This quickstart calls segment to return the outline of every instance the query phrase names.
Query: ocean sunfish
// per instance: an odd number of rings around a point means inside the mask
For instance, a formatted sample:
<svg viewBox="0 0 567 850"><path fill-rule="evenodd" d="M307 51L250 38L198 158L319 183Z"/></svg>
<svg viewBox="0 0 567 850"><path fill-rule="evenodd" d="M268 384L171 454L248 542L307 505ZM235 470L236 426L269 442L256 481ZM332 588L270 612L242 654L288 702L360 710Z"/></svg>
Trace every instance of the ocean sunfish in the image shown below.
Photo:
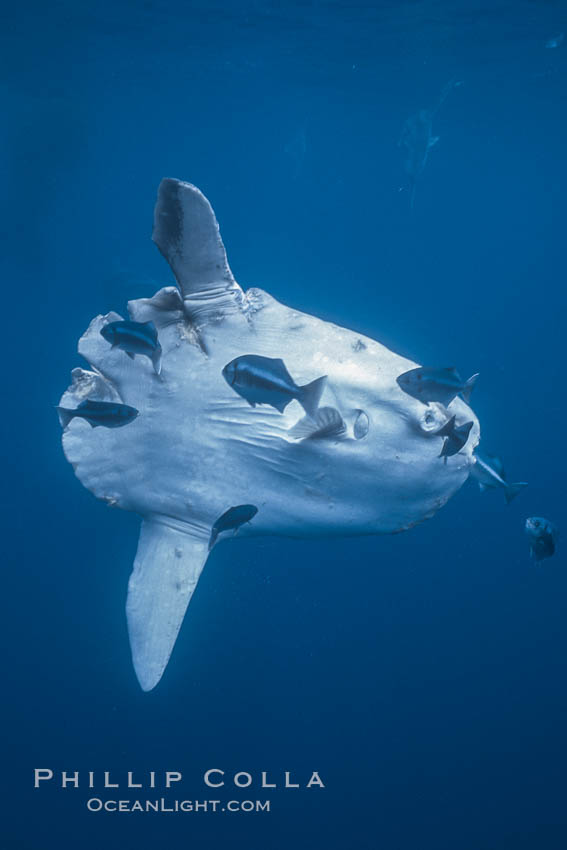
<svg viewBox="0 0 567 850"><path fill-rule="evenodd" d="M474 413L460 397L450 404L456 427L472 421L469 439L460 452L439 463L439 442L431 436L448 421L445 409L427 406L401 389L396 378L418 366L371 339L282 304L260 289L243 290L233 278L211 205L194 185L166 178L160 184L154 218L153 240L172 268L176 284L128 304L130 322L154 322L162 349L161 380L138 357L134 362L104 340L100 332L104 325L125 318L116 313L96 316L79 342L79 351L91 368L73 370L73 382L62 398L61 406L74 409L88 397L116 400L141 412L132 428L86 428L73 418L63 432L63 449L82 484L99 498L142 516L140 539L128 590L126 610L133 663L141 687L148 692L159 682L168 662L184 616L209 553L209 541L227 506L257 505L259 513L239 527L239 536L279 535L300 538L367 535L399 532L433 516L468 478L480 429ZM311 423L305 421L304 399L296 395L280 411L268 403L253 407L225 378L226 365L252 352L256 357L285 360L286 371L300 388L326 376ZM345 301L353 296L348 281L344 288ZM292 430L301 421L299 440Z"/></svg>

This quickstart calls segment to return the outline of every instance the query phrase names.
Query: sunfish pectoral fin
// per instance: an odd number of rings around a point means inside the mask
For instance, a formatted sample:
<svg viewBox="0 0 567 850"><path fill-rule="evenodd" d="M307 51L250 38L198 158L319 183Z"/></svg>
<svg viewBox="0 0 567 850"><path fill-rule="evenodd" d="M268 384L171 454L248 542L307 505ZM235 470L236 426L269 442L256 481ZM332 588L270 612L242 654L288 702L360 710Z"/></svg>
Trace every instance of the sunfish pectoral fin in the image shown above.
<svg viewBox="0 0 567 850"><path fill-rule="evenodd" d="M527 482L518 482L516 483L508 484L505 489L505 497L508 504L520 493L523 488L527 486Z"/></svg>
<svg viewBox="0 0 567 850"><path fill-rule="evenodd" d="M126 609L129 635L134 667L139 683L144 691L149 691L157 685L166 667L178 634L186 610L208 556L207 537L190 533L158 517L152 517L143 520L133 571L129 581Z"/></svg>
<svg viewBox="0 0 567 850"><path fill-rule="evenodd" d="M127 351L125 352L130 359L135 360L135 353Z"/></svg>
<svg viewBox="0 0 567 850"><path fill-rule="evenodd" d="M321 407L316 412L314 418L306 416L294 425L288 432L289 436L296 440L319 439L325 439L338 438L344 435L345 431L345 423L337 409L330 407Z"/></svg>

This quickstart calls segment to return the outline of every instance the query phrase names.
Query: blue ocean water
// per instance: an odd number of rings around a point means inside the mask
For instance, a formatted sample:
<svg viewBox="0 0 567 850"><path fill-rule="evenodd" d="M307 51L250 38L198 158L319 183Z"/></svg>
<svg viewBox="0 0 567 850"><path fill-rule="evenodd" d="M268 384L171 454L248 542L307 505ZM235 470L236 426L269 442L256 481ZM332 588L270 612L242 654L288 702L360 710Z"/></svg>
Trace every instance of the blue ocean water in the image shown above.
<svg viewBox="0 0 567 850"><path fill-rule="evenodd" d="M409 0L382 2L97 2L56 1L5 7L2 31L3 343L4 417L4 714L6 810L0 829L0 847L128 850L155 846L399 850L557 850L567 845L565 550L536 568L530 560L522 524L532 514L547 516L562 529L565 506L565 236L567 46L545 47L567 29L566 2ZM469 482L433 520L403 535L336 541L242 540L217 548L203 573L167 671L155 692L141 693L131 666L124 613L125 590L136 547L139 519L107 508L82 488L63 456L55 406L79 360L75 344L91 319L173 281L150 237L155 192L163 175L190 180L205 192L215 208L235 276L243 287L260 286L285 303L362 332L420 363L456 364L463 375L482 374L472 402L482 426L482 447L503 457L511 480L527 480L530 487L511 504ZM253 773L252 789L223 791L225 799L272 799L270 813L88 813L88 788L33 787L33 768L88 772L183 772L183 798L213 799L201 776L210 768ZM461 81L434 118L438 135L410 208L399 137L406 117L435 102L449 80ZM257 785L262 770L281 781L286 770L304 784L317 769L326 787L263 792Z"/></svg>

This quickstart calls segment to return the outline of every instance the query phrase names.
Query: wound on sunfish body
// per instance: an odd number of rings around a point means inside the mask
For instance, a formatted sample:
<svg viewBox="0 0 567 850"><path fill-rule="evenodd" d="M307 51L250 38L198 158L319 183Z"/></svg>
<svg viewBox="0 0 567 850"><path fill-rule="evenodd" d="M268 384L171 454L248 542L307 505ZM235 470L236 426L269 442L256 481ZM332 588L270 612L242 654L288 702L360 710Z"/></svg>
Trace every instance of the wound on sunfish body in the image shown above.
<svg viewBox="0 0 567 850"><path fill-rule="evenodd" d="M525 529L529 539L531 556L537 562L554 555L556 546L557 529L550 521L542 517L531 517L526 520Z"/></svg>
<svg viewBox="0 0 567 850"><path fill-rule="evenodd" d="M457 370L453 367L446 368L428 367L418 367L402 374L397 378L397 382L401 389L407 394L426 404L432 402L438 402L446 406L450 404L456 396L460 394L464 401L468 403L473 389L479 376L478 373L470 377L467 381L463 381Z"/></svg>
<svg viewBox="0 0 567 850"><path fill-rule="evenodd" d="M161 363L162 349L158 339L158 333L153 321L141 322L126 320L121 320L108 323L101 328L100 332L104 339L111 343L112 348L118 348L125 352L133 360L136 354L145 355L151 360L157 375L161 373Z"/></svg>
<svg viewBox="0 0 567 850"><path fill-rule="evenodd" d="M221 532L232 530L236 531L244 524L252 519L259 510L256 506L249 504L234 506L225 511L215 522L212 527L211 534L208 546L209 551L211 550Z"/></svg>
<svg viewBox="0 0 567 850"><path fill-rule="evenodd" d="M111 428L121 427L130 423L140 414L136 408L124 404L86 399L75 409L70 409L59 406L57 407L62 427L66 428L70 421L76 417L85 419L93 428L100 426Z"/></svg>
<svg viewBox="0 0 567 850"><path fill-rule="evenodd" d="M304 386L298 386L289 373L282 359L265 357L258 355L244 355L234 359L223 368L222 373L228 384L253 407L257 404L268 404L283 413L286 407L293 399L297 399L309 416L315 416L325 386L326 376L321 377Z"/></svg>
<svg viewBox="0 0 567 850"><path fill-rule="evenodd" d="M508 483L502 462L497 456L484 455L475 450L474 456L476 461L471 470L471 476L478 481L481 492L483 492L487 489L503 489L507 503L510 503L521 490L527 486L527 482Z"/></svg>

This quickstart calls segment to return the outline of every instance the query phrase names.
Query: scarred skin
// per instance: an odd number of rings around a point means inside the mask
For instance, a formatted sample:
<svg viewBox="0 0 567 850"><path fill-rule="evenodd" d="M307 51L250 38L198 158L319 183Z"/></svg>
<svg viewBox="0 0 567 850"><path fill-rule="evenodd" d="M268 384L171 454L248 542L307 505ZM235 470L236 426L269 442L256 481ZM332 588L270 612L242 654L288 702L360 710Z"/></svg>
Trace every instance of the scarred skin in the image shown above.
<svg viewBox="0 0 567 850"><path fill-rule="evenodd" d="M212 210L199 191L189 185L164 180L156 212L157 244L169 259L181 287L165 287L152 298L129 302L129 317L137 322L154 321L163 353L160 377L146 357L132 360L104 340L99 331L104 324L121 318L115 312L95 318L79 343L79 352L91 365L92 371L75 370L73 384L60 401L63 407L75 407L85 398L117 400L134 407L141 413L129 426L118 429L91 428L85 421L73 420L63 434L64 451L84 486L113 505L139 513L146 520L130 589L128 612L134 662L143 688L153 687L163 672L188 602L206 558L206 547L214 522L231 506L250 503L258 507L258 514L238 534L316 537L386 533L404 530L433 515L467 479L479 437L479 423L468 405L456 398L447 410L438 404L426 405L403 392L395 378L417 365L371 339L282 305L262 290L250 289L245 295L231 276ZM282 413L267 405L252 407L225 381L221 370L233 359L247 353L282 359L296 384L304 385L325 374L328 378L320 405L337 408L346 424L346 434L338 438L297 441L288 432L306 413L294 399ZM433 434L455 414L457 426L472 420L471 435L463 449L445 462L438 457L444 441ZM365 438L355 439L353 427L361 409L370 419ZM193 238L209 246L196 260ZM164 238L159 216L173 215ZM200 274L207 282L199 289ZM212 279L219 268L219 283Z"/></svg>

